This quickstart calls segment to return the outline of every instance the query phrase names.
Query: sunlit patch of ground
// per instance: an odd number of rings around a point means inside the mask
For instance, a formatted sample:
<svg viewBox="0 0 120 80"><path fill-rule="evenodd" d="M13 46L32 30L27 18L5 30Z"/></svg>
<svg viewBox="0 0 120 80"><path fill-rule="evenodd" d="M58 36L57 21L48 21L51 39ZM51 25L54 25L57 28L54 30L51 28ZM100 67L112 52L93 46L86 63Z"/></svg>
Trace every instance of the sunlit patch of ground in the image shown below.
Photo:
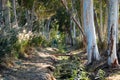
<svg viewBox="0 0 120 80"><path fill-rule="evenodd" d="M54 57L56 56L51 55L47 52L42 52L47 50L43 49L41 50L37 50L40 48L33 48L35 49L31 52L33 53L27 56L29 57L24 60L14 60L13 63L14 61L14 66L10 67L8 68L10 69L4 70L3 70L1 74L0 79L0 80L4 79L2 80L55 80L54 75L53 77L53 73L55 68L53 65L55 62L56 60L57 62L57 58Z"/></svg>
<svg viewBox="0 0 120 80"><path fill-rule="evenodd" d="M0 75L0 80L2 79L5 80L42 80L41 77L47 78L45 79L48 80L55 80L56 77L57 79L58 80L70 80L68 79L64 79L64 77L70 77L72 75L71 72L72 72L78 68L75 67L79 67L79 64L85 66L85 64L87 61L87 55L85 51L80 50L76 50L72 48L66 53L64 54L58 53L58 49L54 48L49 48L51 47L46 48L42 48L36 47L38 48L33 48L32 52L29 53L31 54L28 54L27 58L23 60L17 59L19 60L14 60L14 65L10 67L9 68L2 71ZM106 69L108 68L104 69L102 67L98 67L101 66L104 62L105 60L103 59L104 61L101 60L101 62L95 62L91 67L91 69L89 65L89 69L88 72L89 74L93 74L94 72L93 78L95 77L97 72L99 69L103 69L107 75L108 76L105 76L107 80L120 80L120 70L116 70L116 72L113 68L113 70ZM69 74L64 74L63 75L64 71L70 72L71 73ZM56 69L60 69L61 72L63 73L59 72L56 71L60 71ZM54 71L54 75L53 77L53 73ZM63 79L60 79L61 78Z"/></svg>
<svg viewBox="0 0 120 80"><path fill-rule="evenodd" d="M120 74L115 74L117 75L110 76L105 79L109 80L120 80Z"/></svg>

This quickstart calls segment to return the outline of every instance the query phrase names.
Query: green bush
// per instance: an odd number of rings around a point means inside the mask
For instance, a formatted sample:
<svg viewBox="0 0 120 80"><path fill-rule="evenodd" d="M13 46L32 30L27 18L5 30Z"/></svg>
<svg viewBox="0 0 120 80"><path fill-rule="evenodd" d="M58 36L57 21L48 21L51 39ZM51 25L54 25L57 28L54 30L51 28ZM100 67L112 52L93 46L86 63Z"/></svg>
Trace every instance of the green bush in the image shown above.
<svg viewBox="0 0 120 80"><path fill-rule="evenodd" d="M41 46L45 47L49 45L49 41L46 40L44 36L40 35L39 36L35 36L31 39L29 43L30 43L30 46Z"/></svg>
<svg viewBox="0 0 120 80"><path fill-rule="evenodd" d="M99 69L97 74L95 78L96 79L105 80L105 72L103 70Z"/></svg>
<svg viewBox="0 0 120 80"><path fill-rule="evenodd" d="M17 40L16 45L15 43L13 49L14 55L17 57L21 57L19 56L24 57L25 50L29 47L29 40L25 40L27 41L21 41L20 44Z"/></svg>
<svg viewBox="0 0 120 80"><path fill-rule="evenodd" d="M10 31L6 32L6 35L3 31L3 33L1 33L0 37L1 35L0 42L0 56L1 58L5 56L3 55L7 55L5 54L10 55L12 54L10 54L14 46L12 46L16 43L17 39L17 33L13 30L8 30Z"/></svg>

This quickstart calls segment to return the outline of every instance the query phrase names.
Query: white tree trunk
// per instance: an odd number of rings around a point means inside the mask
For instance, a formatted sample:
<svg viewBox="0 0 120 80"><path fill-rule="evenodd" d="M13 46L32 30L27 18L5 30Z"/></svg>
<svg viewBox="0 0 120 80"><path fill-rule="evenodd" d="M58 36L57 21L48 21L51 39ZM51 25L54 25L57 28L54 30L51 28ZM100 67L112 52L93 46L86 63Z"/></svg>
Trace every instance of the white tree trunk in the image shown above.
<svg viewBox="0 0 120 80"><path fill-rule="evenodd" d="M114 67L118 65L118 61L116 53L116 40L117 42L116 38L117 39L116 35L117 37L117 33L118 19L118 0L109 0L109 6L108 21L108 65Z"/></svg>
<svg viewBox="0 0 120 80"><path fill-rule="evenodd" d="M117 22L116 33L117 33L116 36L116 43L118 48L119 39L118 38L118 30L119 22L118 24L119 16L119 2L118 4L117 7L118 5L117 10L118 8L117 13Z"/></svg>
<svg viewBox="0 0 120 80"><path fill-rule="evenodd" d="M93 10L93 0L83 0L83 12L84 22L83 20L84 24L84 27L87 40L87 49L88 63L89 64L93 62L93 58L95 60L100 60L100 57L97 44L96 41L96 36L94 23Z"/></svg>

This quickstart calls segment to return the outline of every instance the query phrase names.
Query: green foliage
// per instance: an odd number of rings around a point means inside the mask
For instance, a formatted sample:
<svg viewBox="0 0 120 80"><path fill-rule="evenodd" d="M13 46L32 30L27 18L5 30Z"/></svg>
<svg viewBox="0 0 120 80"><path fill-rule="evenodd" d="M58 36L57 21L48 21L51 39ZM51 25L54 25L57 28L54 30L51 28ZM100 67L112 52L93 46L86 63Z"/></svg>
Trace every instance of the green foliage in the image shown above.
<svg viewBox="0 0 120 80"><path fill-rule="evenodd" d="M25 19L26 15L26 10L23 8L18 7L17 12L17 13L21 13L18 17L19 21L19 23L18 21L19 26L24 27L24 26L26 22L26 17ZM11 15L14 16L14 14Z"/></svg>
<svg viewBox="0 0 120 80"><path fill-rule="evenodd" d="M45 47L49 45L49 41L46 40L44 36L40 35L39 36L35 36L31 39L29 43L30 43L31 46L44 46Z"/></svg>
<svg viewBox="0 0 120 80"><path fill-rule="evenodd" d="M7 6L10 7L11 7L11 4L9 0L7 2Z"/></svg>
<svg viewBox="0 0 120 80"><path fill-rule="evenodd" d="M29 41L25 40L27 41L21 41L21 43L18 42L18 40L14 46L14 50L15 54L13 54L17 56L15 57L20 57L18 56L24 57L25 51L28 47L29 45Z"/></svg>
<svg viewBox="0 0 120 80"><path fill-rule="evenodd" d="M33 4L35 0L18 0L19 5L28 9L32 9Z"/></svg>
<svg viewBox="0 0 120 80"><path fill-rule="evenodd" d="M103 70L99 69L96 77L94 78L96 79L105 80L105 72Z"/></svg>
<svg viewBox="0 0 120 80"><path fill-rule="evenodd" d="M58 39L58 48L60 53L65 53L67 51L65 41L65 34L63 33L61 33L59 38Z"/></svg>
<svg viewBox="0 0 120 80"><path fill-rule="evenodd" d="M84 48L84 46L83 41L79 38L81 37L77 37L76 40L76 48Z"/></svg>
<svg viewBox="0 0 120 80"><path fill-rule="evenodd" d="M55 39L59 38L58 37L59 30L58 32L58 30L59 26L57 22L58 21L53 21L55 22L51 23L52 29L51 27L50 34L50 40Z"/></svg>
<svg viewBox="0 0 120 80"><path fill-rule="evenodd" d="M31 41L30 42L31 45L36 46L40 46L42 43L42 37L40 36L36 36L38 37L33 37Z"/></svg>
<svg viewBox="0 0 120 80"><path fill-rule="evenodd" d="M106 40L101 43L100 41L97 41L98 46L101 51L102 49L102 51L107 49L107 41Z"/></svg>
<svg viewBox="0 0 120 80"><path fill-rule="evenodd" d="M61 80L89 80L89 76L88 78L89 74L85 71L85 69L82 65L80 61L78 60L79 58L75 56L74 55L74 59L70 60L69 58L67 59L62 58L64 59L55 67L57 68L54 74L56 77L57 78Z"/></svg>
<svg viewBox="0 0 120 80"><path fill-rule="evenodd" d="M59 27L60 25L59 30L62 31L69 30L70 26L70 15L66 12L65 8L61 7L56 11L55 17L58 22Z"/></svg>
<svg viewBox="0 0 120 80"><path fill-rule="evenodd" d="M2 32L1 30L1 34L0 37L1 35L0 42L0 57L4 57L4 55L9 54L10 54L13 48L13 45L16 43L17 39L16 34L17 36L17 34L13 28L12 30L9 30L5 35L4 31Z"/></svg>
<svg viewBox="0 0 120 80"><path fill-rule="evenodd" d="M60 53L65 53L66 49L65 40L65 34L61 32L58 30L59 28L57 21L56 22L52 24L52 28L53 27L50 31L50 42L51 46L56 47L58 48Z"/></svg>

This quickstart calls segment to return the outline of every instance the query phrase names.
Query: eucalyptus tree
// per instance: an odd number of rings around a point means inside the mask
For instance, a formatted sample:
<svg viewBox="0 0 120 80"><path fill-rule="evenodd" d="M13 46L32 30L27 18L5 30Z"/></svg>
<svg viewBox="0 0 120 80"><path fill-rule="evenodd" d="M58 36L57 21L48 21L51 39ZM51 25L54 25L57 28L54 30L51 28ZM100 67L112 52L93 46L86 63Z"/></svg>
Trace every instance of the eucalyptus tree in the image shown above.
<svg viewBox="0 0 120 80"><path fill-rule="evenodd" d="M93 0L83 0L83 12L84 22L83 20L85 34L87 39L87 51L88 63L86 64L90 64L94 61L92 60L100 60L100 57L97 44L96 39L96 35L94 21L93 13L94 15L93 10Z"/></svg>
<svg viewBox="0 0 120 80"><path fill-rule="evenodd" d="M119 65L117 57L116 46L117 40L117 36L118 32L117 34L118 24L118 7L119 3L118 5L118 0L109 0L108 5L108 12L109 10L108 15L108 65L114 67L118 66Z"/></svg>

